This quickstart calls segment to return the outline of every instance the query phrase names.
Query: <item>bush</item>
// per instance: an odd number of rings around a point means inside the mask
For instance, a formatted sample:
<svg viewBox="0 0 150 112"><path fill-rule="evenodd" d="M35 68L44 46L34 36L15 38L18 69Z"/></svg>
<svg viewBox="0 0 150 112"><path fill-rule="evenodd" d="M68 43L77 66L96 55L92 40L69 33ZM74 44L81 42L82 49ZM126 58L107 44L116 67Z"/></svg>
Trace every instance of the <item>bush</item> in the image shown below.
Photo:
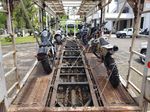
<svg viewBox="0 0 150 112"><path fill-rule="evenodd" d="M12 38L8 36L9 37L5 37L6 42L12 42Z"/></svg>

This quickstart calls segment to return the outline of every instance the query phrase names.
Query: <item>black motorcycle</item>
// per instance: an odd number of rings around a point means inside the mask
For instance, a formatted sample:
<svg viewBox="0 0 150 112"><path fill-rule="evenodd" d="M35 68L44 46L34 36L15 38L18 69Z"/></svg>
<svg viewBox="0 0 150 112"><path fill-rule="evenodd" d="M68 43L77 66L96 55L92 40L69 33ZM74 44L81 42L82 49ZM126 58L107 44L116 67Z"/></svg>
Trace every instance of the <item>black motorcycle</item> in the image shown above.
<svg viewBox="0 0 150 112"><path fill-rule="evenodd" d="M63 40L62 39L62 35L61 30L57 30L55 35L54 36L54 37L56 44L61 45Z"/></svg>
<svg viewBox="0 0 150 112"><path fill-rule="evenodd" d="M118 70L115 62L114 58L112 58L112 56L114 53L114 52L118 51L118 47L116 46L111 45L111 44L104 39L105 38L99 37L101 38L91 40L91 42L89 42L89 43L91 47L92 52L94 53L96 57L101 59L105 66L106 67L109 79L110 82L114 88L117 88L120 82Z"/></svg>
<svg viewBox="0 0 150 112"><path fill-rule="evenodd" d="M56 53L55 46L52 42L52 36L48 30L43 30L41 33L41 45L40 43L39 48L37 56L38 61L40 61L43 67L44 71L48 74L52 72L53 67L55 59Z"/></svg>
<svg viewBox="0 0 150 112"><path fill-rule="evenodd" d="M118 51L119 48L117 46L113 45L112 45L107 41L105 37L101 36L98 38L96 38L96 35L94 35L92 39L88 42L89 46L89 48L90 46L93 53L94 53L96 57L101 59L105 66L106 67L109 79L110 82L114 88L117 88L120 82L118 70L114 59L112 56L116 51ZM101 27L105 25L106 23L105 21L100 27L100 29L95 30L95 33L98 31L101 31ZM94 32L92 33L93 35L94 33Z"/></svg>

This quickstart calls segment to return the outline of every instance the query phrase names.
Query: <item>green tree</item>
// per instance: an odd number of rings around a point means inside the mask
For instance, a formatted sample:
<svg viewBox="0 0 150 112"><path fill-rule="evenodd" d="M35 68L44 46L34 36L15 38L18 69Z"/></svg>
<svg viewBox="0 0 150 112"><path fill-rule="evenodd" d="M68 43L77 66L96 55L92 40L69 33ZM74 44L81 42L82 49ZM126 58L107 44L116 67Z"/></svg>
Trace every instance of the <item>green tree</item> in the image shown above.
<svg viewBox="0 0 150 112"><path fill-rule="evenodd" d="M14 19L14 24L16 28L20 29L25 28L29 29L29 27L30 29L29 24L27 20L23 11L21 3L20 3L15 7L13 15ZM24 0L25 7L26 7L29 18L33 24L33 26L36 26L37 23L35 23L37 19L35 19L36 17L37 10L34 5L32 1L33 0Z"/></svg>
<svg viewBox="0 0 150 112"><path fill-rule="evenodd" d="M5 28L6 26L6 15L4 13L0 13L0 28Z"/></svg>

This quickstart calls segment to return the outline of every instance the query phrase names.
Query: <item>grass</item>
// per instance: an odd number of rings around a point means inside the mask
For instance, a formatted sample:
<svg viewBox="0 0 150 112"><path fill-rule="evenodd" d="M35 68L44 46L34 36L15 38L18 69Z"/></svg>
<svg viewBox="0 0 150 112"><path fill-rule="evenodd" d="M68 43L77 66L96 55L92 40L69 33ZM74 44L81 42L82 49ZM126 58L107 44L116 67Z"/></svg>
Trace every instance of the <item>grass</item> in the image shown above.
<svg viewBox="0 0 150 112"><path fill-rule="evenodd" d="M15 40L16 44L21 44L28 43L32 43L36 42L36 39L32 36L28 36L24 37L16 37ZM8 39L4 38L0 38L1 45L11 45L13 43L6 40Z"/></svg>

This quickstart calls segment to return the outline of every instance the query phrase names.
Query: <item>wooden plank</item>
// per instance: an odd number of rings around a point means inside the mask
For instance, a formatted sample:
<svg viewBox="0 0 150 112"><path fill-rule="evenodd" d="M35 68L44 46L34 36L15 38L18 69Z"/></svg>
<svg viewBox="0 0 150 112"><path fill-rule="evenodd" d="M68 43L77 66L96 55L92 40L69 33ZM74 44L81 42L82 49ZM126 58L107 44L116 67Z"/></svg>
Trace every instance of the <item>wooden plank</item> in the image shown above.
<svg viewBox="0 0 150 112"><path fill-rule="evenodd" d="M88 61L88 63L91 69L92 73L95 78L99 88L98 88L100 92L102 92L104 93L101 93L102 101L105 107L106 106L113 106L130 105L132 106L136 105L135 101L133 99L127 91L123 86L124 85L121 85L116 89L113 88L107 78L108 78L106 70L104 67L104 65L99 61L98 60L92 53L86 53L86 57Z"/></svg>
<svg viewBox="0 0 150 112"><path fill-rule="evenodd" d="M108 112L130 112L142 110L137 106L114 106L98 107L75 107L77 108L71 107L57 107L59 108L51 107L35 107L37 106L33 107L18 107L14 105L9 109L9 112L84 112L82 111L87 112L105 112L103 111Z"/></svg>
<svg viewBox="0 0 150 112"><path fill-rule="evenodd" d="M46 102L44 102L44 98L46 93L49 82L49 78L47 77L42 77L40 78L33 78L29 80L23 89L17 97L13 103L14 105L25 106L33 106L37 105L40 106L44 106Z"/></svg>

